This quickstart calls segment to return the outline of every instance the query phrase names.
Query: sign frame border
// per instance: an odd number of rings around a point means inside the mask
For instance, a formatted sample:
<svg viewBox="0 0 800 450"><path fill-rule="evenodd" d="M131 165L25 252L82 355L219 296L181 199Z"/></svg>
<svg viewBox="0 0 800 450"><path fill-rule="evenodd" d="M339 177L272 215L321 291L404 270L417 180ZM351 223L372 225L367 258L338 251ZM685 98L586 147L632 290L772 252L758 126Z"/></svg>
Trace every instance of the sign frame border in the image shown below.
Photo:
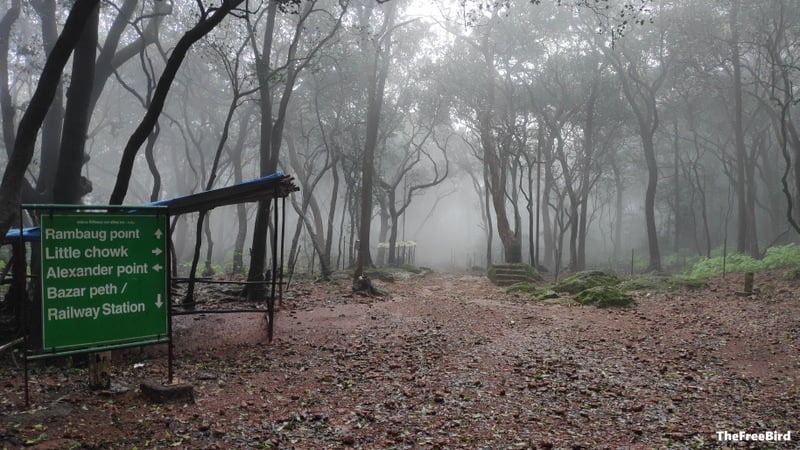
<svg viewBox="0 0 800 450"><path fill-rule="evenodd" d="M53 357L74 355L165 343L169 344L171 355L172 340L171 287L171 256L172 246L170 228L170 212L168 206L116 205L65 205L43 204L23 204L20 208L20 222L22 219L24 210L40 211L38 215L47 214L47 211L67 211L71 213L78 213L82 211L101 211L146 215L164 216L165 228L165 250L164 283L165 289L166 335L157 337L135 338L128 340L117 339L108 344L96 343L81 345L72 345L60 348L56 347L49 350L42 345L41 353L27 354L25 360L34 360ZM37 283L39 287L39 297L34 299L42 309L44 303L42 288L44 266L40 263ZM43 310L39 317L29 317L29 320L37 320L44 321ZM44 341L44 323L42 323L42 338Z"/></svg>

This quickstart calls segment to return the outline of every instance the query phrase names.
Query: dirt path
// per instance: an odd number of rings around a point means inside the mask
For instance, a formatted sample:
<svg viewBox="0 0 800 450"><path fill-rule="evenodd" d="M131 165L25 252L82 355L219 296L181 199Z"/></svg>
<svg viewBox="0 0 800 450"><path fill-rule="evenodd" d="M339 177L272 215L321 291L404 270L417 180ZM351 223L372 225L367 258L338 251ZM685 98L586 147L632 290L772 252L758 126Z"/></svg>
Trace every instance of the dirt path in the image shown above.
<svg viewBox="0 0 800 450"><path fill-rule="evenodd" d="M504 293L484 278L457 274L437 274L387 285L392 295L377 301L343 295L347 285L304 285L289 297L277 320L276 339L272 344L229 345L213 351L183 351L178 357L176 373L196 386L197 402L189 405L149 405L135 392L95 394L81 387L81 370L43 369L36 374L35 411L70 410L70 414L40 416L19 410L20 390L13 372L3 371L0 382L5 383L4 419L0 419L0 437L11 446L38 439L42 448L62 448L74 444L117 447L181 445L210 448L274 446L293 448L646 448L674 445L678 448L718 448L717 432L792 432L794 444L775 444L779 448L793 448L800 439L800 411L798 394L800 317L797 290L774 275L760 275L761 286L771 286L762 296L736 297L729 280L712 280L710 289L696 292L638 293L639 306L626 311L534 304ZM142 378L164 376L163 357L120 365L115 380L134 388Z"/></svg>

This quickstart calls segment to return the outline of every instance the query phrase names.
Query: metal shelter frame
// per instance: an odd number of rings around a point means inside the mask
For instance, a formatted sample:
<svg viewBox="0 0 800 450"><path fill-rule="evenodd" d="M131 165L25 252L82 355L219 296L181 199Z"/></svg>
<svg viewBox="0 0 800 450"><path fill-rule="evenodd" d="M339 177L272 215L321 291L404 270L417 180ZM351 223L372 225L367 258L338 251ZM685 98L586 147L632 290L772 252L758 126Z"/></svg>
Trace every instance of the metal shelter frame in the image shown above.
<svg viewBox="0 0 800 450"><path fill-rule="evenodd" d="M285 224L286 218L285 198L289 195L300 190L292 177L280 172L271 175L226 187L175 198L149 203L145 206L166 206L172 217L189 213L197 213L204 214L217 207L244 203L265 201L272 203L271 207L273 212L271 241L272 261L271 276L269 280L248 282L210 280L196 277L193 271L187 279L174 278L172 282L188 282L191 289L195 283L250 285L269 285L270 293L267 297L267 339L272 342L274 331L275 299L282 303L283 291L283 272ZM265 313L263 309L243 309L229 310L219 309L217 310L202 310L174 311L172 315L203 314L216 314L251 312ZM194 258L198 257L199 248L196 248ZM170 237L173 231L171 226Z"/></svg>

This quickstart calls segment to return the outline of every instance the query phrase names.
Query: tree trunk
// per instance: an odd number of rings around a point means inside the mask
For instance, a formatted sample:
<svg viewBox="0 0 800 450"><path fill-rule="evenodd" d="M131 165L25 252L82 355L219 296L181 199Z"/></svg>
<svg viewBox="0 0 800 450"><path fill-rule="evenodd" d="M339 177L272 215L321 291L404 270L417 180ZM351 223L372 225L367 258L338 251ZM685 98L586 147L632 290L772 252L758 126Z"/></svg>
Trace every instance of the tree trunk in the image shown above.
<svg viewBox="0 0 800 450"><path fill-rule="evenodd" d="M294 31L292 41L287 50L285 66L281 69L284 83L277 109L273 118L272 80L275 74L272 68L272 48L275 31L275 20L279 2L273 0L268 3L266 25L260 55L254 35L254 30L250 30L250 38L254 54L260 97L261 128L259 148L261 177L271 175L277 170L285 123L290 100L299 74L307 65L311 59L326 41L331 38L341 22L341 14L336 24L326 36L316 42L315 46L302 58L297 56L298 43L305 29L305 21L312 12L316 11L315 2L308 2L298 14L299 19ZM248 277L248 281L262 281L264 277L266 258L267 227L270 221L268 216L270 211L269 204L260 204L256 214L256 219L253 230L253 240ZM259 301L264 294L258 287L248 289L248 300Z"/></svg>
<svg viewBox="0 0 800 450"><path fill-rule="evenodd" d="M745 144L743 116L743 92L741 74L741 66L739 44L739 31L738 16L740 5L740 0L732 0L729 18L731 29L731 61L733 73L734 120L735 150L735 183L734 188L737 207L737 251L743 254L749 253L750 247L748 226L745 165L747 161Z"/></svg>
<svg viewBox="0 0 800 450"><path fill-rule="evenodd" d="M662 269L657 230L655 218L655 204L658 179L658 168L653 139L653 133L643 133L643 149L648 171L648 180L645 197L645 218L648 241L649 261L648 272L654 271L659 273Z"/></svg>
<svg viewBox="0 0 800 450"><path fill-rule="evenodd" d="M584 153L582 166L580 172L581 179L580 192L580 200L578 234L578 246L576 254L576 268L579 272L586 269L586 250L588 226L588 212L589 196L594 184L592 170L596 167L593 161L595 150L595 137L594 135L596 106L598 91L599 77L595 77L592 83L590 92L586 107L586 120L584 126L584 144L583 149Z"/></svg>
<svg viewBox="0 0 800 450"><path fill-rule="evenodd" d="M611 157L611 165L613 174L615 190L615 215L613 229L613 261L619 261L622 256L622 228L624 204L623 199L624 187L621 172L615 157Z"/></svg>
<svg viewBox="0 0 800 450"><path fill-rule="evenodd" d="M36 191L42 194L45 201L52 202L53 185L59 160L59 148L64 118L63 91L63 81L59 80L55 96L43 123L41 134L40 156L39 160L40 164L36 187ZM49 53L54 46L58 36L56 17L56 2L51 0L30 1L41 21L42 37L45 51Z"/></svg>
<svg viewBox="0 0 800 450"><path fill-rule="evenodd" d="M379 198L379 211L378 215L380 219L380 225L378 235L378 241L379 245L377 250L376 263L380 267L391 263L391 259L387 260L387 251L389 248L382 245L381 244L387 243L387 236L389 232L390 213L389 213L386 199Z"/></svg>
<svg viewBox="0 0 800 450"><path fill-rule="evenodd" d="M79 41L74 50L72 75L70 85L67 92L67 101L64 119L64 126L59 154L59 161L54 182L53 201L57 204L79 204L82 198L86 193L82 181L81 173L85 160L85 145L91 118L90 105L90 98L93 87L96 48L98 36L99 10L99 5L89 18Z"/></svg>
<svg viewBox="0 0 800 450"><path fill-rule="evenodd" d="M10 155L13 148L14 138L15 112L10 91L11 86L9 85L10 77L8 66L9 46L10 36L13 24L18 19L21 9L20 0L12 0L11 7L6 12L0 20L0 117L2 121L3 142L6 150L6 154Z"/></svg>
<svg viewBox="0 0 800 450"><path fill-rule="evenodd" d="M76 0L63 27L62 32L48 57L39 79L36 89L20 122L15 138L14 149L8 161L0 186L0 236L5 236L17 216L20 203L20 191L24 182L25 173L32 159L34 153L36 138L55 95L64 67L78 42L85 26L100 0Z"/></svg>
<svg viewBox="0 0 800 450"><path fill-rule="evenodd" d="M172 7L168 1L155 1L147 19L147 25L136 40L131 42L121 49L117 49L121 39L127 28L133 21L132 17L139 4L139 0L125 0L118 9L118 13L110 27L97 58L94 89L91 95L91 110L93 111L98 100L103 91L108 80L120 66L132 58L140 54L147 46L158 41L158 31L165 15L169 13Z"/></svg>
<svg viewBox="0 0 800 450"><path fill-rule="evenodd" d="M373 265L370 254L370 243L374 174L375 154L383 104L385 87L391 60L392 33L397 2L391 2L386 5L387 9L384 24L385 31L380 40L379 47L375 49L374 55L370 55L372 60L367 87L367 103L366 132L361 170L362 174L360 208L359 233L359 242L356 269L354 273L354 281L361 277L365 268Z"/></svg>
<svg viewBox="0 0 800 450"><path fill-rule="evenodd" d="M328 259L331 270L334 270L334 266L332 258L333 233L335 221L335 216L337 205L339 182L339 177L335 161L331 168L333 177L333 185L330 198L327 225L327 232L325 241L325 257ZM340 233L344 232L340 228Z"/></svg>
<svg viewBox="0 0 800 450"><path fill-rule="evenodd" d="M247 210L245 204L239 203L236 206L237 228L237 232L234 244L233 254L232 269L233 274L244 274L244 246L247 235ZM242 164L242 153L247 135L249 130L251 111L248 109L245 117L240 120L240 129L236 144L232 148L228 148L234 175L234 183L238 184L243 182Z"/></svg>
<svg viewBox="0 0 800 450"><path fill-rule="evenodd" d="M673 123L673 215L674 219L673 240L673 253L677 254L681 247L681 234L682 230L681 224L680 173L679 169L680 165L679 148L679 132L677 118Z"/></svg>
<svg viewBox="0 0 800 450"><path fill-rule="evenodd" d="M225 0L210 16L202 15L199 23L183 35L176 45L168 59L157 85L151 102L144 117L131 136L123 151L116 182L109 201L113 205L122 204L126 195L132 174L135 158L139 150L153 130L162 111L168 94L174 79L191 46L207 34L223 20L233 8L240 4L245 0Z"/></svg>
<svg viewBox="0 0 800 450"><path fill-rule="evenodd" d="M544 257L543 262L545 266L554 267L555 263L555 231L552 225L554 221L551 217L550 195L553 189L554 182L551 164L545 164L545 178L540 199L542 206L541 210L542 218L544 249ZM544 161L552 161L552 138L548 138L547 145L545 151ZM553 212L558 213L558 211Z"/></svg>
<svg viewBox="0 0 800 450"><path fill-rule="evenodd" d="M493 265L493 248L494 226L491 214L491 196L488 188L489 182L488 170L484 164L483 174L484 182L482 201L486 227L486 233L487 237L486 244L486 261L487 269Z"/></svg>

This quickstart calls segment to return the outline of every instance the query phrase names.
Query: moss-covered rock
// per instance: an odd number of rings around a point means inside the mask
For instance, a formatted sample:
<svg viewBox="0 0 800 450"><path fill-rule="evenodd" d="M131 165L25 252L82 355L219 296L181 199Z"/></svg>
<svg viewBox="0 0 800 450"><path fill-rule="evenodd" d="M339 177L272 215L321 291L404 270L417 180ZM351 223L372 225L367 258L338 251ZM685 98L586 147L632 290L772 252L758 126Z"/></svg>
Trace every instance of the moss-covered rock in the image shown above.
<svg viewBox="0 0 800 450"><path fill-rule="evenodd" d="M697 279L678 277L672 277L670 283L671 288L674 289L678 288L679 289L703 289L709 286L706 280L701 279Z"/></svg>
<svg viewBox="0 0 800 450"><path fill-rule="evenodd" d="M415 274L421 274L424 270L424 269L416 267L416 266L409 264L404 264L399 267L399 268L407 272L409 272Z"/></svg>
<svg viewBox="0 0 800 450"><path fill-rule="evenodd" d="M353 270L341 270L331 273L331 280L337 281L349 281L353 279L354 275Z"/></svg>
<svg viewBox="0 0 800 450"><path fill-rule="evenodd" d="M623 307L635 306L635 300L630 296L626 294L615 286L599 285L582 291L574 295L575 300L584 305L592 305L600 308Z"/></svg>
<svg viewBox="0 0 800 450"><path fill-rule="evenodd" d="M658 281L648 277L636 277L622 281L616 286L623 292L637 291L652 290L658 290L663 286Z"/></svg>
<svg viewBox="0 0 800 450"><path fill-rule="evenodd" d="M551 289L542 289L531 295L530 300L540 302L547 300L560 298L559 294Z"/></svg>
<svg viewBox="0 0 800 450"><path fill-rule="evenodd" d="M504 289L506 293L529 292L534 292L538 290L537 286L530 282L519 282L513 284Z"/></svg>
<svg viewBox="0 0 800 450"><path fill-rule="evenodd" d="M586 271L579 272L565 279L561 282L555 285L552 289L557 292L565 292L573 295L588 289L600 286L614 286L620 283L621 279L615 275L607 272L599 271Z"/></svg>
<svg viewBox="0 0 800 450"><path fill-rule="evenodd" d="M370 269L363 272L369 279L379 280L385 282L392 283L396 281L396 277L394 273L390 270L378 269Z"/></svg>

